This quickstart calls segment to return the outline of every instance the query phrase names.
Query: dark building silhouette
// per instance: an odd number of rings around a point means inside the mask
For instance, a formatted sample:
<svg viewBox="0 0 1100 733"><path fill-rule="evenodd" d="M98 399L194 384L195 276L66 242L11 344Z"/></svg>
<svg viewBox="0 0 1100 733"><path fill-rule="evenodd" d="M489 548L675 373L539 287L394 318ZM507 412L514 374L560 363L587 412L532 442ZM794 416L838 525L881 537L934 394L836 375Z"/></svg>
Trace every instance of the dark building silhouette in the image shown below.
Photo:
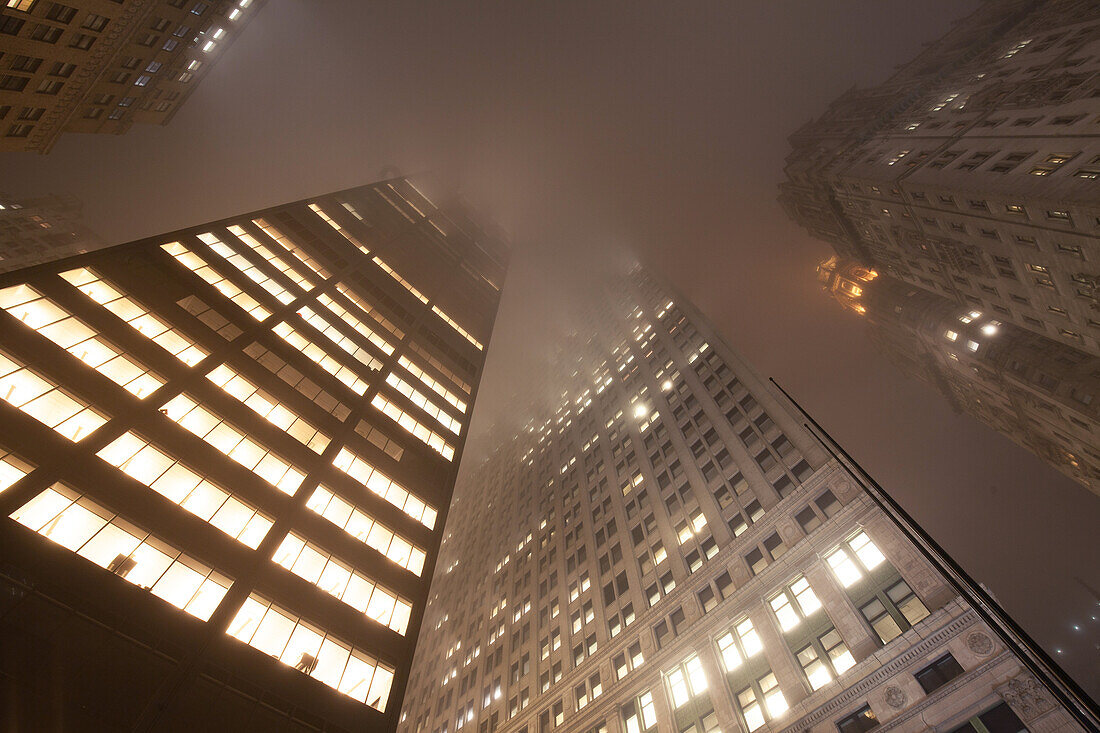
<svg viewBox="0 0 1100 733"><path fill-rule="evenodd" d="M395 726L508 259L505 242L458 203L438 208L406 179L395 179L234 217L0 276L0 510L6 519L0 533L2 725L13 730L385 730Z"/></svg>
<svg viewBox="0 0 1100 733"><path fill-rule="evenodd" d="M970 415L1029 450L1072 479L1100 494L1100 449L1095 441L1100 432L1100 358L968 307L942 295L900 281L835 256L818 267L819 278L827 292L866 321L871 339L903 372L932 386L958 411Z"/></svg>
<svg viewBox="0 0 1100 733"><path fill-rule="evenodd" d="M102 248L105 244L95 233L81 223L82 203L73 196L50 196L28 199L18 199L6 194L0 194L0 273Z"/></svg>
<svg viewBox="0 0 1100 733"><path fill-rule="evenodd" d="M608 733L749 731L1025 731L1082 731L945 578L804 425L804 419L715 330L693 305L639 267L617 280L566 344L523 428L462 479L455 493L399 727L404 732Z"/></svg>
<svg viewBox="0 0 1100 733"><path fill-rule="evenodd" d="M830 243L840 256L1082 352L1100 356L1100 82L1100 4L1086 0L989 0L877 87L847 91L820 116L793 133L780 200L792 218L814 236Z"/></svg>
<svg viewBox="0 0 1100 733"><path fill-rule="evenodd" d="M135 123L167 124L228 45L267 0L91 0L7 0L0 10L0 147L0 151L48 152L63 132L123 134Z"/></svg>

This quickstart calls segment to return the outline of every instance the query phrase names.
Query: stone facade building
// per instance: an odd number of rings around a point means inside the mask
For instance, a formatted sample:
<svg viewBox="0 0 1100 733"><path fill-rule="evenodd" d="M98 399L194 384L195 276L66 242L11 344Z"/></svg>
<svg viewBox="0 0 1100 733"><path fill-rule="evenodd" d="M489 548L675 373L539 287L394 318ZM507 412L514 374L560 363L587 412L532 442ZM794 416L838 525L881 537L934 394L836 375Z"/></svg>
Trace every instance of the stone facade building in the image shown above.
<svg viewBox="0 0 1100 733"><path fill-rule="evenodd" d="M901 371L934 387L956 411L970 415L1030 451L1073 480L1100 494L1100 358L1061 342L1001 320L931 290L926 290L835 257L818 266L818 275L827 292L866 321L871 340Z"/></svg>
<svg viewBox="0 0 1100 733"><path fill-rule="evenodd" d="M0 276L0 551L0 726L14 730L391 730L395 727L508 260L507 245L459 204L437 207L406 179L398 178L258 211Z"/></svg>
<svg viewBox="0 0 1100 733"><path fill-rule="evenodd" d="M884 82L872 88L850 90L833 102L825 113L793 133L780 200L791 217L814 236L830 243L839 255L1075 349L1100 356L1100 10L1100 4L1086 0L988 0Z"/></svg>
<svg viewBox="0 0 1100 733"><path fill-rule="evenodd" d="M398 730L410 733L545 733L556 730L587 733L809 731L1069 731L1080 730L949 583L815 438L789 403L722 339L693 305L637 267L608 290L606 301L562 348L562 363L541 392L550 396L520 432L459 480Z"/></svg>
<svg viewBox="0 0 1100 733"><path fill-rule="evenodd" d="M63 132L123 134L135 123L167 124L228 45L259 10L267 0L65 0L8 0L0 10L0 151L48 152Z"/></svg>

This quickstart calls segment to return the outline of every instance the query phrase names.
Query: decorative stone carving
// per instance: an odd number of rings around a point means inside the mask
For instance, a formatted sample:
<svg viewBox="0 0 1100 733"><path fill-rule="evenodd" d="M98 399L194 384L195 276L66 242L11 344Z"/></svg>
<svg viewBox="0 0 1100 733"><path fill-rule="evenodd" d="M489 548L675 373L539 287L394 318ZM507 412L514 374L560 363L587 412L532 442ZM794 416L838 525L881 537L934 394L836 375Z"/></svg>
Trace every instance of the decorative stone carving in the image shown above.
<svg viewBox="0 0 1100 733"><path fill-rule="evenodd" d="M966 643L969 650L977 656L985 657L992 653L994 645L991 638L986 634L980 631L974 631L967 636Z"/></svg>
<svg viewBox="0 0 1100 733"><path fill-rule="evenodd" d="M901 709L908 703L908 697L902 688L892 685L885 689L885 700L888 705L895 709Z"/></svg>
<svg viewBox="0 0 1100 733"><path fill-rule="evenodd" d="M1029 723L1053 708L1054 704L1045 688L1034 679L1028 676L1021 675L1011 680L997 689L999 694L1021 719L1025 723Z"/></svg>

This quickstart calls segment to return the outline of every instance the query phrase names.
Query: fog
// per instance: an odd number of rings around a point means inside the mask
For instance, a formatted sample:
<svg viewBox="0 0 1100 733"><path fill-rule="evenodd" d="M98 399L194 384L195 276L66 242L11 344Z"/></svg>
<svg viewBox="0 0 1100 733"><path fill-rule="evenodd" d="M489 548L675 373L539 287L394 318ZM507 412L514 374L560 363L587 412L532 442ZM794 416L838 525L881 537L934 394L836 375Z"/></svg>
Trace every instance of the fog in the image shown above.
<svg viewBox="0 0 1100 733"><path fill-rule="evenodd" d="M538 367L555 335L568 329L569 302L584 295L593 257L604 262L608 252L635 251L698 305L763 374L775 377L1043 643L1096 696L1096 646L1100 638L1096 589L1100 500L971 418L956 415L931 388L904 378L872 348L858 322L821 292L813 267L831 251L789 222L775 201L789 135L850 86L877 83L975 4L938 1L633 2L459 3L271 0L227 50L168 127L135 127L123 137L64 135L50 155L7 154L0 158L0 189L16 196L71 192L84 201L86 222L111 242L120 242L376 180L388 165L408 173L426 170L493 216L510 233L515 249L466 452L472 460L487 450L489 426L515 419L530 369Z"/></svg>

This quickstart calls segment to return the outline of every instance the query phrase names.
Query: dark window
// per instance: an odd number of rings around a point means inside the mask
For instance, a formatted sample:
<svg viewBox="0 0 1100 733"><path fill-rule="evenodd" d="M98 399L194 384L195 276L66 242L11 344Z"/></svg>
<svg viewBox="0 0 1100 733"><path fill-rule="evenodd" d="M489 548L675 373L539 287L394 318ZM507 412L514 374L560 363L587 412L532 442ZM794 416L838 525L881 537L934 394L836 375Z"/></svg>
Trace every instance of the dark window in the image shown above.
<svg viewBox="0 0 1100 733"><path fill-rule="evenodd" d="M1001 733L1028 733L1028 730L1007 704L1002 703L978 716L973 717L963 725L951 731L950 733Z"/></svg>
<svg viewBox="0 0 1100 733"><path fill-rule="evenodd" d="M915 673L915 678L926 693L930 693L939 688L951 680L963 674L963 670L954 657L950 654L945 654L926 667Z"/></svg>
<svg viewBox="0 0 1100 733"><path fill-rule="evenodd" d="M821 525L821 521L812 508L807 507L796 515L796 519L804 531L808 534Z"/></svg>
<svg viewBox="0 0 1100 733"><path fill-rule="evenodd" d="M870 731L878 726L877 718L871 710L869 706L865 705L861 709L850 715L837 721L836 725L839 733L860 733L864 731Z"/></svg>

